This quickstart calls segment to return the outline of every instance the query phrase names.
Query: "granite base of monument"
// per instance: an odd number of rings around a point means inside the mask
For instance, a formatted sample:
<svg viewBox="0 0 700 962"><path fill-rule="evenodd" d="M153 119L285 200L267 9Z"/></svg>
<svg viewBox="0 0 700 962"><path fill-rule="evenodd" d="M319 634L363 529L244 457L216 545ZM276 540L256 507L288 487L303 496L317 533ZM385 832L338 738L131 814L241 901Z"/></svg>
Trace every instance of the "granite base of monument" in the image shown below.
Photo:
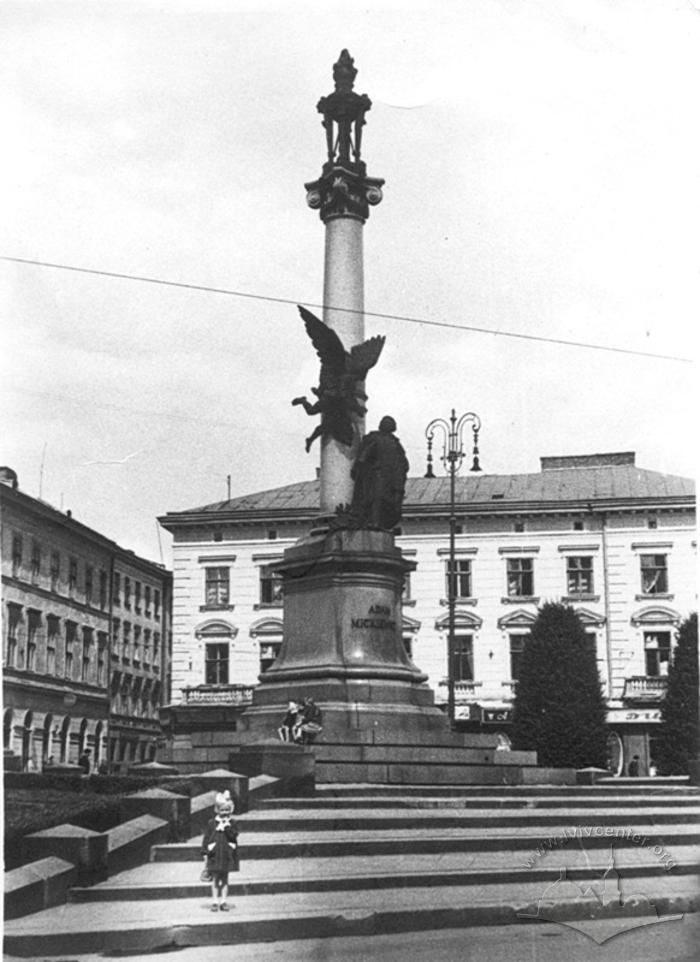
<svg viewBox="0 0 700 962"><path fill-rule="evenodd" d="M538 782L536 753L500 751L496 735L452 733L446 716L436 705L425 674L410 661L403 643L401 628L401 598L405 574L415 566L401 555L390 532L366 530L341 530L317 534L288 549L276 567L284 577L285 638L277 661L261 678L251 705L242 715L233 740L243 755L269 752L269 738L275 735L290 702L312 697L323 713L323 729L313 746L316 782L366 782L380 784L530 784ZM576 776L573 770L559 776L573 785Z"/></svg>

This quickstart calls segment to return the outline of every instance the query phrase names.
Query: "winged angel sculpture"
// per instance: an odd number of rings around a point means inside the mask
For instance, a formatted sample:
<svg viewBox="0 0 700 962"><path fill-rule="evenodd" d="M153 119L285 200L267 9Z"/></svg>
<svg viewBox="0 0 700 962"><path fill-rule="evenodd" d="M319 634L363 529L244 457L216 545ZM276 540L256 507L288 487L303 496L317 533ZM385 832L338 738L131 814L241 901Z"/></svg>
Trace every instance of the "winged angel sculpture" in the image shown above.
<svg viewBox="0 0 700 962"><path fill-rule="evenodd" d="M367 411L364 402L368 399L361 386L368 372L377 362L385 342L385 336L376 336L346 351L337 333L304 307L298 307L305 324L306 330L321 361L319 387L310 389L317 399L313 404L305 397L298 397L292 400L292 405L302 405L308 415L321 414L321 422L306 440L305 446L308 453L315 438L331 436L340 443L349 446L353 441L354 431L352 415L363 417Z"/></svg>

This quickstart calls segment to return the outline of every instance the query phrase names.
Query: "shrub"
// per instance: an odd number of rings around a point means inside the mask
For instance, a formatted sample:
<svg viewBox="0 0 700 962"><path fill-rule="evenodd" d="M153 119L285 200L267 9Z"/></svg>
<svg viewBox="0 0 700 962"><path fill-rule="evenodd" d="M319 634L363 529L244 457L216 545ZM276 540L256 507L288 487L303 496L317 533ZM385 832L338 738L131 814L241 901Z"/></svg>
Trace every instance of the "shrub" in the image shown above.
<svg viewBox="0 0 700 962"><path fill-rule="evenodd" d="M661 705L661 722L657 747L659 756L656 760L662 774L667 775L689 774L689 761L698 758L699 742L698 703L698 627L697 612L693 614L680 625L668 677L668 685L666 695Z"/></svg>
<svg viewBox="0 0 700 962"><path fill-rule="evenodd" d="M578 616L571 607L547 602L540 610L524 648L520 674L515 693L512 736L514 749L537 751L539 765L555 767L606 767L606 710L596 663L596 656Z"/></svg>

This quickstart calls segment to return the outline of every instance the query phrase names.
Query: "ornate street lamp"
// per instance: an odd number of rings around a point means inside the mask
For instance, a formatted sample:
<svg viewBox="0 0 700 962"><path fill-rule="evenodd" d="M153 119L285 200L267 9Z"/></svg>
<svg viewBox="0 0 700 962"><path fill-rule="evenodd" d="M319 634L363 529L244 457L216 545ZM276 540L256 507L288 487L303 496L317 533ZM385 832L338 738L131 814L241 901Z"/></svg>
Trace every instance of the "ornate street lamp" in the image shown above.
<svg viewBox="0 0 700 962"><path fill-rule="evenodd" d="M447 583L448 597L448 715L451 728L455 728L455 610L456 588L455 542L456 526L455 503L455 478L461 467L465 454L463 447L463 435L465 426L471 423L473 436L472 461L471 472L480 472L478 440L481 423L477 414L470 412L463 414L458 421L453 408L449 422L442 418L437 418L431 421L426 430L426 435L428 446L426 478L434 478L432 449L435 432L439 429L443 436L443 448L440 457L450 477L449 557Z"/></svg>

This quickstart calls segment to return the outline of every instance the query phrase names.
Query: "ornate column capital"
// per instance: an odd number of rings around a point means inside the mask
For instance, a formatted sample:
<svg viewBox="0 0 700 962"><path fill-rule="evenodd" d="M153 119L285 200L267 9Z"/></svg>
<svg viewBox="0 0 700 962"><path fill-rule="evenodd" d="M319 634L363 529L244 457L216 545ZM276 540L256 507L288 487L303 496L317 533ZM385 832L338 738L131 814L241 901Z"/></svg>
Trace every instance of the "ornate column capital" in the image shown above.
<svg viewBox="0 0 700 962"><path fill-rule="evenodd" d="M305 184L307 204L311 209L318 210L321 220L325 223L334 218L341 217L351 217L363 222L369 217L369 206L375 206L380 203L383 197L382 188L385 180L364 176L342 167L334 167L316 181Z"/></svg>

